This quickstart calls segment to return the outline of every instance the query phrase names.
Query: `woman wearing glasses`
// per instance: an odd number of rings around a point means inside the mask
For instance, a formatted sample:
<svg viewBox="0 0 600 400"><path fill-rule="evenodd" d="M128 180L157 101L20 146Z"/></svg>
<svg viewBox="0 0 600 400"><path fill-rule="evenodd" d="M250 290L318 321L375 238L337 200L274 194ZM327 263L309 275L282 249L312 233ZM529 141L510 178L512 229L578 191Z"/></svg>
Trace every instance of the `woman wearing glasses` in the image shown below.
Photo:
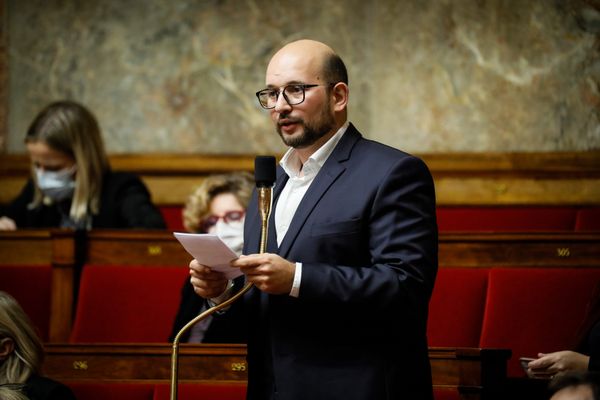
<svg viewBox="0 0 600 400"><path fill-rule="evenodd" d="M183 219L185 228L190 232L216 234L233 251L237 254L241 254L243 243L243 227L246 208L252 193L254 182L251 174L243 172L209 176L202 183L191 195L183 211ZM238 324L240 309L234 304L228 312L223 314L215 314L198 323L183 335L181 342L230 343L240 343L245 341L244 335L240 331ZM182 327L207 307L206 301L195 293L188 277L182 289L180 306L174 322L173 328L169 341L173 340L175 336Z"/></svg>

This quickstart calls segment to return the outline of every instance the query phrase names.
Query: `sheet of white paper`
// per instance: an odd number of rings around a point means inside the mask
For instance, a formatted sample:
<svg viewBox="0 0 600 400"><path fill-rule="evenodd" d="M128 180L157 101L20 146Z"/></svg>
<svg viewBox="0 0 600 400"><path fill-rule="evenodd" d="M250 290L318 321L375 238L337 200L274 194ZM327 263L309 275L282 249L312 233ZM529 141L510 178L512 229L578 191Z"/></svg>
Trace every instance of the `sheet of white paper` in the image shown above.
<svg viewBox="0 0 600 400"><path fill-rule="evenodd" d="M238 257L217 235L211 234L197 234L174 232L174 236L176 237L186 250L190 254L201 264L208 266L213 270L221 272L229 279L233 279L243 274L238 268L234 268L230 266L229 262Z"/></svg>

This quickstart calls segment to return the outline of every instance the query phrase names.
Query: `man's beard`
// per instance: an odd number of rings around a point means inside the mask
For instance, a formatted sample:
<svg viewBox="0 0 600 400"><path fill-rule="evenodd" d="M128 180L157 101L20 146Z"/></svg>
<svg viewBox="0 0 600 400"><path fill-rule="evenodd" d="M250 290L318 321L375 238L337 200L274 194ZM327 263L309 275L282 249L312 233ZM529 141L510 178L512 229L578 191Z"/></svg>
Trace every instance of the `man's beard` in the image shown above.
<svg viewBox="0 0 600 400"><path fill-rule="evenodd" d="M303 133L295 137L284 135L281 131L281 127L277 124L277 131L285 144L290 147L297 148L305 148L313 144L332 130L335 125L334 117L328 112L330 107L322 108L322 111L317 120L312 123L307 123L303 120L299 119L294 119L294 122L297 123L303 127ZM281 115L282 119L286 117L286 115Z"/></svg>

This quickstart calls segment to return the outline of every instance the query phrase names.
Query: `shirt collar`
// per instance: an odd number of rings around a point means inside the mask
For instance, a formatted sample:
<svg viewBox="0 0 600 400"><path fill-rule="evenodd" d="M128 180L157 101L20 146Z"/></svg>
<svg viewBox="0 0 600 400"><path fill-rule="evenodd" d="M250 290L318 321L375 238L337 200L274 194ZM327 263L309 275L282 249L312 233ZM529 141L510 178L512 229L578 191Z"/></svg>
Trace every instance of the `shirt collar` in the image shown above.
<svg viewBox="0 0 600 400"><path fill-rule="evenodd" d="M301 167L307 176L314 175L319 171L331 154L347 129L349 125L349 121L346 121L333 136L310 156L306 163L302 165L295 149L291 148L286 152L280 161L280 165L289 177L296 177L300 174Z"/></svg>

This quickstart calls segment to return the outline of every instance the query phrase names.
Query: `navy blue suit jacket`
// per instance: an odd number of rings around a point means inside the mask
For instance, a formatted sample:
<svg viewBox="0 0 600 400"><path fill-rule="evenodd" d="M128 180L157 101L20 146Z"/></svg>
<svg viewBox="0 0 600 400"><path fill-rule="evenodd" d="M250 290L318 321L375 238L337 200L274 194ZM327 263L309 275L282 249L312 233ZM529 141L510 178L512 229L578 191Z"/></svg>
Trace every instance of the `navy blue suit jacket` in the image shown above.
<svg viewBox="0 0 600 400"><path fill-rule="evenodd" d="M329 400L432 399L431 377L426 336L428 305L437 270L437 234L434 185L428 169L421 160L398 150L364 138L351 124L307 191L296 212L281 246L277 245L272 211L267 251L303 265L299 298L283 295L267 295L254 288L245 296L250 333L248 345L249 380L248 399ZM260 219L255 195L246 217L244 254L256 253L259 247ZM274 191L274 208L288 177L280 167Z"/></svg>

